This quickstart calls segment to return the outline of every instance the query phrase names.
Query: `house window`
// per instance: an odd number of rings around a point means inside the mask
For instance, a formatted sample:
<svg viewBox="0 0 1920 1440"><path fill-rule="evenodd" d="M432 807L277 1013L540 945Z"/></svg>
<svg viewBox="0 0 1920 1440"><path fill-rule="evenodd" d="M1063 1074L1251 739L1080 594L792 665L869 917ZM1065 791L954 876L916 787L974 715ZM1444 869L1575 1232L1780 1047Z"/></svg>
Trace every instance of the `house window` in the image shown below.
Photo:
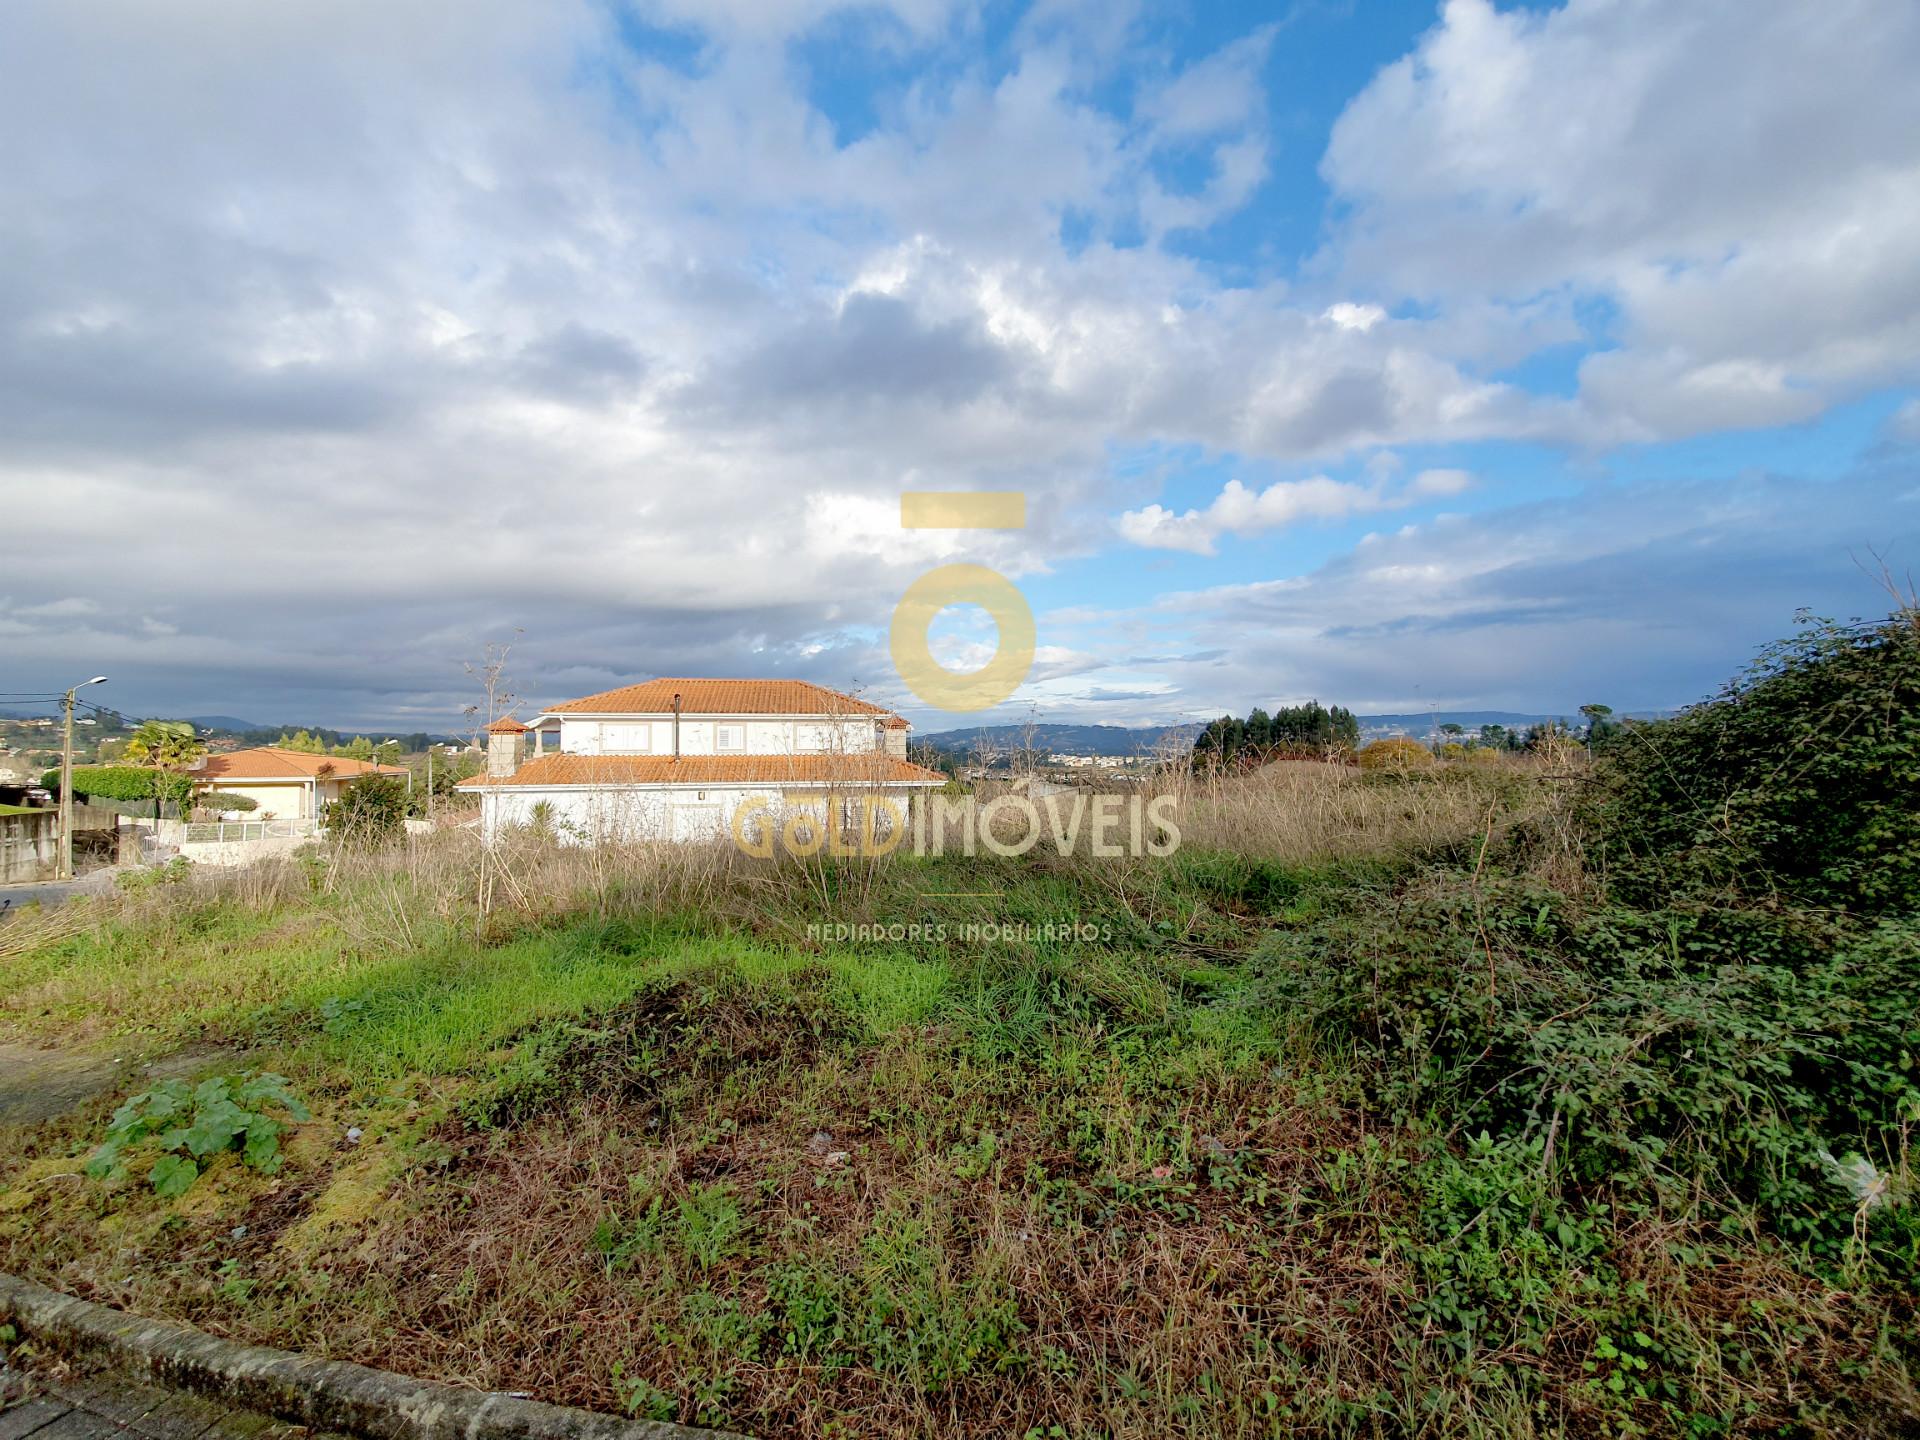
<svg viewBox="0 0 1920 1440"><path fill-rule="evenodd" d="M652 724L607 724L602 726L602 752L611 754L630 753L646 753L651 750Z"/></svg>
<svg viewBox="0 0 1920 1440"><path fill-rule="evenodd" d="M744 751L746 747L746 725L738 723L728 723L716 725L716 749L720 751Z"/></svg>

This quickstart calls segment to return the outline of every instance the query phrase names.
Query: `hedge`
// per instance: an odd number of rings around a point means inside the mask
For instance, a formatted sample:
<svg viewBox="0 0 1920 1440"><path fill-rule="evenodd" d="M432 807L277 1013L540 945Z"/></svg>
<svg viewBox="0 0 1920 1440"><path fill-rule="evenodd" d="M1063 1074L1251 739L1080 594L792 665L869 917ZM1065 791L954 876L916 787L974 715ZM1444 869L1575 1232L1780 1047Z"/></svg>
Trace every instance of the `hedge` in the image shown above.
<svg viewBox="0 0 1920 1440"><path fill-rule="evenodd" d="M128 802L160 799L177 803L185 800L193 787L191 777L161 770L131 766L76 766L73 771L73 789L75 794L92 798ZM41 783L47 788L56 791L60 788L60 770L47 771Z"/></svg>

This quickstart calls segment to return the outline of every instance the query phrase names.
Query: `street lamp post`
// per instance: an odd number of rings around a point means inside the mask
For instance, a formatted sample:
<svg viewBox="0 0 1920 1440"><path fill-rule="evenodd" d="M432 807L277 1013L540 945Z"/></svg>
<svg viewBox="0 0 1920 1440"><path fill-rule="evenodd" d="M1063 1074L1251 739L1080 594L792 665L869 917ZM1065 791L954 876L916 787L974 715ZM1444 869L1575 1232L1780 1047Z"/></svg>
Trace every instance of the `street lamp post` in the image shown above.
<svg viewBox="0 0 1920 1440"><path fill-rule="evenodd" d="M60 811L61 844L56 879L71 879L73 871L73 849L72 842L73 824L72 789L74 706L78 688L105 683L108 677L98 676L68 689L64 695L64 731Z"/></svg>

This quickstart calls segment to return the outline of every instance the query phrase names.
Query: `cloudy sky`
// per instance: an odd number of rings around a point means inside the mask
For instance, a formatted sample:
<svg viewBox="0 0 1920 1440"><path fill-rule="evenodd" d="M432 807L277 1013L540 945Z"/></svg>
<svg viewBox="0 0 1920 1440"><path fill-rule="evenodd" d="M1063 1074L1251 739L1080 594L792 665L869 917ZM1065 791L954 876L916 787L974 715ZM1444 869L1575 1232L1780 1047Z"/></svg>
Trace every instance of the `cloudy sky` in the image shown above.
<svg viewBox="0 0 1920 1440"><path fill-rule="evenodd" d="M901 705L924 728L1024 715L1144 724L1317 696L1360 709L1670 707L1708 692L1804 607L1841 616L1885 609L1872 557L1920 568L1920 7L1903 0L1575 0L1564 6L1085 0L461 0L457 3L11 0L0 53L0 693L54 688L106 671L101 699L136 713L207 714L374 729L452 726L472 692L462 662L510 638L518 689L542 703L654 674L799 675ZM1029 683L991 717L931 713L904 690L885 648L892 607L917 575L951 560L993 565L1031 600L1041 648ZM901 531L902 491L1023 490L1029 525L1015 532ZM936 624L936 653L956 668L985 661L995 636L975 611Z"/></svg>

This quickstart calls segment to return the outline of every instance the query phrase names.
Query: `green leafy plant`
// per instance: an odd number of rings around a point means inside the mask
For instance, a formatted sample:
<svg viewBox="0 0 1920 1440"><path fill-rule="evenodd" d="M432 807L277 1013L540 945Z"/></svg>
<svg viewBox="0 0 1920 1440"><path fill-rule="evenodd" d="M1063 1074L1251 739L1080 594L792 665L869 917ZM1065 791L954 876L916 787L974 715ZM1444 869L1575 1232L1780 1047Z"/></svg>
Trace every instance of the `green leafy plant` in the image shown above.
<svg viewBox="0 0 1920 1440"><path fill-rule="evenodd" d="M557 820L557 813L552 803L544 800L535 803L529 812L528 829L530 836L539 839L550 839L554 836Z"/></svg>
<svg viewBox="0 0 1920 1440"><path fill-rule="evenodd" d="M624 1362L615 1361L611 1370L613 1387L627 1413L642 1419L660 1422L672 1421L676 1416L677 1406L674 1397L640 1375L627 1375Z"/></svg>
<svg viewBox="0 0 1920 1440"><path fill-rule="evenodd" d="M191 1088L182 1080L165 1080L127 1101L112 1116L105 1139L85 1166L87 1175L100 1180L125 1172L129 1152L151 1140L160 1152L147 1175L156 1193L168 1199L184 1194L216 1155L238 1150L244 1164L266 1175L275 1172L281 1164L280 1139L290 1124L268 1112L277 1109L296 1122L310 1120L311 1113L280 1074L251 1072L210 1078Z"/></svg>
<svg viewBox="0 0 1920 1440"><path fill-rule="evenodd" d="M613 1216L603 1217L596 1225L592 1239L595 1250L602 1256L610 1270L624 1269L632 1265L639 1255L659 1255L668 1220L664 1207L664 1197L655 1195L645 1209L632 1221L624 1224Z"/></svg>
<svg viewBox="0 0 1920 1440"><path fill-rule="evenodd" d="M977 1180L992 1172L997 1153L997 1140L993 1131L982 1131L976 1142L957 1144L950 1152L956 1175L962 1180Z"/></svg>
<svg viewBox="0 0 1920 1440"><path fill-rule="evenodd" d="M326 997L319 1003L318 1012L324 1034L336 1037L348 1034L357 1026L365 1022L369 1011L368 1003L363 999L353 999L338 997Z"/></svg>
<svg viewBox="0 0 1920 1440"><path fill-rule="evenodd" d="M710 1270L741 1247L747 1225L744 1210L732 1187L722 1183L693 1186L676 1204L675 1217L682 1250L701 1270Z"/></svg>
<svg viewBox="0 0 1920 1440"><path fill-rule="evenodd" d="M326 809L325 820L328 833L343 844L370 848L391 842L402 833L408 805L405 783L399 778L375 775L345 786L340 797Z"/></svg>

